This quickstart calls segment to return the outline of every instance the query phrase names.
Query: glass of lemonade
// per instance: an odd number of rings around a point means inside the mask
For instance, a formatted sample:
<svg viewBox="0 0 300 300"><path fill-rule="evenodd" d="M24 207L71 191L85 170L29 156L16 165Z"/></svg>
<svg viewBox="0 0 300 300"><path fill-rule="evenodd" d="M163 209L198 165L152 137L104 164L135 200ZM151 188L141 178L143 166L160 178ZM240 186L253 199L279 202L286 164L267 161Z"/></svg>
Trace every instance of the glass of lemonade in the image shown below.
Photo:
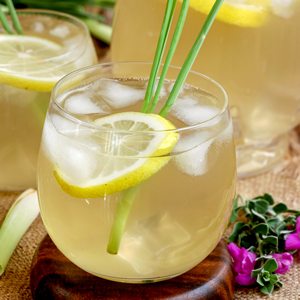
<svg viewBox="0 0 300 300"><path fill-rule="evenodd" d="M43 10L19 10L18 16L25 35L8 35L0 24L0 153L0 190L21 190L31 187L36 187L36 173L38 153L44 120L49 102L51 89L60 78L74 70L97 63L96 53L88 30L84 23L73 17L65 14Z"/></svg>
<svg viewBox="0 0 300 300"><path fill-rule="evenodd" d="M204 43L192 69L213 78L222 85L228 94L237 149L237 169L239 178L256 174L267 170L284 157L288 146L288 133L300 120L300 0L225 0L209 33L209 37ZM115 9L114 29L111 46L112 60L117 61L133 60L152 61L154 55L166 4L166 0L149 0L145 1L131 0L118 0ZM190 7L182 34L172 64L181 65L199 32L208 12L214 1L210 0L190 0ZM178 1L174 18L177 20L182 1ZM173 26L170 35L175 31Z"/></svg>
<svg viewBox="0 0 300 300"><path fill-rule="evenodd" d="M179 67L170 67L158 102L152 114L140 113L152 64L148 63L123 62L103 64L85 68L67 75L54 86L44 126L38 166L38 184L39 200L42 218L49 235L60 251L77 266L94 275L111 280L130 283L154 282L174 277L191 269L204 259L214 248L219 241L228 223L235 194L236 176L235 150L232 125L226 94L222 87L214 81L198 73L191 71L175 103L165 118L158 115L178 75Z"/></svg>

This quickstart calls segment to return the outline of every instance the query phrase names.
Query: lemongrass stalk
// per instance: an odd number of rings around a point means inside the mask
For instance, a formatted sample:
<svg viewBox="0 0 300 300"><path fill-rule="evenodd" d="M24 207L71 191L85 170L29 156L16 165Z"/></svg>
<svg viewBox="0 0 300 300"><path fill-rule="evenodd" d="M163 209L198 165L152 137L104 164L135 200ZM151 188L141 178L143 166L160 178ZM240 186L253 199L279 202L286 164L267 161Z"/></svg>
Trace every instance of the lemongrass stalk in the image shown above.
<svg viewBox="0 0 300 300"><path fill-rule="evenodd" d="M12 0L5 0L7 6L9 10L9 12L11 16L13 23L15 29L18 34L23 34L22 28L20 23L16 12L14 6L12 2Z"/></svg>
<svg viewBox="0 0 300 300"><path fill-rule="evenodd" d="M8 22L4 12L3 11L3 7L0 3L0 20L3 26L3 27L7 33L11 34L15 34L14 33L11 28Z"/></svg>
<svg viewBox="0 0 300 300"><path fill-rule="evenodd" d="M148 112L148 113L152 113L158 101L160 92L162 88L167 71L172 59L181 34L186 17L189 5L189 0L183 0L183 1L180 13L176 27L171 43L164 65L159 81L152 104Z"/></svg>
<svg viewBox="0 0 300 300"><path fill-rule="evenodd" d="M177 78L170 94L166 103L158 115L165 117L168 112L177 98L181 88L186 79L194 61L195 60L202 45L211 26L224 0L216 0L216 1L208 15L195 42L190 51L181 69Z"/></svg>
<svg viewBox="0 0 300 300"><path fill-rule="evenodd" d="M168 0L167 3L164 18L160 35L158 42L154 59L150 75L147 88L145 97L141 111L145 113L148 109L151 103L154 89L157 76L158 72L161 62L166 43L170 28L170 26L174 12L177 0Z"/></svg>
<svg viewBox="0 0 300 300"><path fill-rule="evenodd" d="M86 24L91 34L98 39L99 39L108 44L110 44L111 40L112 32L112 27L108 25L101 23L95 20L82 18L81 20Z"/></svg>
<svg viewBox="0 0 300 300"><path fill-rule="evenodd" d="M127 219L138 190L140 185L137 185L121 192L120 198L118 202L111 231L109 241L107 248L107 252L114 255L118 253L119 248L125 227Z"/></svg>
<svg viewBox="0 0 300 300"><path fill-rule="evenodd" d="M9 210L6 216L0 229L0 275L3 274L10 258L22 237L35 219L39 214L39 209L37 193L34 189L28 189L19 196L13 204Z"/></svg>

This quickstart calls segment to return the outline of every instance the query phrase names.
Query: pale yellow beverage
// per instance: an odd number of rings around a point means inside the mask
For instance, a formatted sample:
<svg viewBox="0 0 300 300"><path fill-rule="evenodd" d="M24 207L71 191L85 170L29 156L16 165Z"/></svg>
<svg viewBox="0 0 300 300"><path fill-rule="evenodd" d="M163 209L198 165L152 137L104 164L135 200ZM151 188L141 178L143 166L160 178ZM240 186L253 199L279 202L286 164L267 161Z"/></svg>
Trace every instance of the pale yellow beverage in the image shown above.
<svg viewBox="0 0 300 300"><path fill-rule="evenodd" d="M256 1L240 0L225 0L209 33L196 59L192 69L213 78L222 85L228 94L234 128L237 153L238 176L249 176L267 170L282 158L286 153L288 142L287 134L300 120L300 0L260 0ZM154 53L158 38L166 4L166 0L117 0L115 11L114 28L111 48L113 61L135 60L146 61L153 61ZM210 6L215 1L209 0L190 0L190 7L184 29L173 59L172 64L180 67L200 30ZM178 2L174 19L177 20L182 0ZM174 29L174 23L170 35L171 37Z"/></svg>
<svg viewBox="0 0 300 300"><path fill-rule="evenodd" d="M38 153L44 120L49 102L51 90L57 81L66 74L79 68L95 64L97 60L93 44L87 28L84 23L74 17L59 13L39 10L22 10L18 12L24 35L8 35L0 25L0 154L0 190L21 190L31 187L36 187L36 173Z"/></svg>
<svg viewBox="0 0 300 300"><path fill-rule="evenodd" d="M140 114L151 64L137 63L111 63L88 68L65 77L54 88L44 127L38 167L38 189L42 219L51 238L61 252L76 265L88 272L106 279L131 283L152 282L172 278L193 268L211 252L219 241L228 223L235 194L236 168L232 125L225 92L217 83L197 73L190 72L187 81L175 103L165 119L157 114L166 100L178 72L178 68L170 68L154 114ZM111 251L112 228L116 224L121 243ZM119 231L122 223L124 221L124 231Z"/></svg>

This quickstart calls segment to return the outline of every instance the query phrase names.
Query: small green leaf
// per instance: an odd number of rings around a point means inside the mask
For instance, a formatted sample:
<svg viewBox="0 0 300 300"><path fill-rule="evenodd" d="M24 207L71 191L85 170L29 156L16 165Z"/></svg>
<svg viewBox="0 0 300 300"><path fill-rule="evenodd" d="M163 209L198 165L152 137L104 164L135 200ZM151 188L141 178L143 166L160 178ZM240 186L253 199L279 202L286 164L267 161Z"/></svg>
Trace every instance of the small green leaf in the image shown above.
<svg viewBox="0 0 300 300"><path fill-rule="evenodd" d="M275 214L279 214L287 211L288 209L287 205L281 202L281 203L276 204L273 208L273 210L277 213Z"/></svg>
<svg viewBox="0 0 300 300"><path fill-rule="evenodd" d="M270 205L273 205L275 202L273 198L270 194L266 193L261 197L264 199L269 202Z"/></svg>
<svg viewBox="0 0 300 300"><path fill-rule="evenodd" d="M261 275L259 274L256 281L259 285L264 286L265 284ZM251 276L252 278L252 275Z"/></svg>
<svg viewBox="0 0 300 300"><path fill-rule="evenodd" d="M252 251L250 252L256 253L257 250L255 246L254 248L253 244L252 247L251 245L248 249L247 247L247 251Z"/></svg>
<svg viewBox="0 0 300 300"><path fill-rule="evenodd" d="M278 279L278 276L276 274L272 274L270 277L270 283L273 284L277 283Z"/></svg>
<svg viewBox="0 0 300 300"><path fill-rule="evenodd" d="M267 220L267 224L271 227L273 228L277 227L280 222L282 222L281 218L277 217L273 218L271 218Z"/></svg>
<svg viewBox="0 0 300 300"><path fill-rule="evenodd" d="M259 233L264 235L268 235L269 231L269 227L266 223L262 223L260 224L259 224L253 227L252 230L255 233Z"/></svg>
<svg viewBox="0 0 300 300"><path fill-rule="evenodd" d="M251 272L251 278L252 278L260 274L263 269L263 267L256 269Z"/></svg>
<svg viewBox="0 0 300 300"><path fill-rule="evenodd" d="M274 289L274 285L273 285L269 283L268 282L265 286L261 287L260 291L265 294L269 294L272 293L273 289Z"/></svg>
<svg viewBox="0 0 300 300"><path fill-rule="evenodd" d="M260 213L263 214L265 214L267 211L269 207L269 205L268 201L259 199L258 198L255 202L255 210Z"/></svg>
<svg viewBox="0 0 300 300"><path fill-rule="evenodd" d="M264 236L262 237L263 239L263 243L266 244L271 244L277 247L278 247L278 238L274 236Z"/></svg>
<svg viewBox="0 0 300 300"><path fill-rule="evenodd" d="M279 281L277 281L276 284L280 287L284 286L283 285L283 283Z"/></svg>
<svg viewBox="0 0 300 300"><path fill-rule="evenodd" d="M238 211L244 206L237 207L239 196L239 194L234 200L232 211L231 217L230 219L230 223L234 222L238 216Z"/></svg>
<svg viewBox="0 0 300 300"><path fill-rule="evenodd" d="M277 270L278 266L278 265L275 259L273 258L268 260L267 260L263 267L264 270L269 272L270 273L271 273Z"/></svg>
<svg viewBox="0 0 300 300"><path fill-rule="evenodd" d="M250 211L257 217L265 222L266 222L266 218L264 216L253 209Z"/></svg>
<svg viewBox="0 0 300 300"><path fill-rule="evenodd" d="M276 229L276 233L278 234L282 233L280 232L286 229L286 223L282 221L277 227Z"/></svg>
<svg viewBox="0 0 300 300"><path fill-rule="evenodd" d="M245 223L241 222L236 222L238 223L235 223L232 234L229 236L228 241L231 242L235 242L236 238L238 237L239 233L245 230L248 230L249 229L249 225Z"/></svg>

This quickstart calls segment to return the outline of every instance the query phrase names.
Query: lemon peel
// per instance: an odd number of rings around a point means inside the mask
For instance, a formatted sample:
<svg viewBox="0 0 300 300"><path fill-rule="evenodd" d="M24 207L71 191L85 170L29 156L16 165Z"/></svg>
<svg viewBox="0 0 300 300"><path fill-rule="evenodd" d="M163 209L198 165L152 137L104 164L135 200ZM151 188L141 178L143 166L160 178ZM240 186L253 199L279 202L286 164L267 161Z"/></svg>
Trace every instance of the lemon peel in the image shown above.
<svg viewBox="0 0 300 300"><path fill-rule="evenodd" d="M259 27L266 23L268 19L269 13L268 9L272 2L268 0L254 0L252 1L248 1L245 3L234 3L230 4L230 1L223 3L216 17L216 19L224 22L242 27ZM189 6L195 10L205 14L208 14L212 7L215 1L213 0L190 0ZM180 0L181 2L184 0Z"/></svg>
<svg viewBox="0 0 300 300"><path fill-rule="evenodd" d="M67 178L59 168L59 166L55 165L53 173L62 190L71 196L78 198L95 198L102 197L113 194L137 185L146 180L160 170L163 166L167 164L171 157L165 156L171 152L178 138L178 133L173 131L167 131L169 130L176 129L174 125L169 121L158 115L154 114L147 114L130 112L129 114L138 115L143 115L154 119L159 122L161 126L160 130L165 131L165 136L157 148L146 158L139 158L129 157L123 159L137 160L141 160L141 165L133 170L132 170L127 173L120 176L116 176L113 180L97 185L88 186L88 182L83 185L85 186L80 186L70 183L70 178ZM128 113L121 113L102 118L103 119L113 116L124 115Z"/></svg>
<svg viewBox="0 0 300 300"><path fill-rule="evenodd" d="M64 74L62 71L56 69L59 65L50 61L50 59L59 56L59 53L62 47L58 44L46 39L31 36L9 35L0 34L0 82L9 85L22 89L46 92L50 92L56 83Z"/></svg>

